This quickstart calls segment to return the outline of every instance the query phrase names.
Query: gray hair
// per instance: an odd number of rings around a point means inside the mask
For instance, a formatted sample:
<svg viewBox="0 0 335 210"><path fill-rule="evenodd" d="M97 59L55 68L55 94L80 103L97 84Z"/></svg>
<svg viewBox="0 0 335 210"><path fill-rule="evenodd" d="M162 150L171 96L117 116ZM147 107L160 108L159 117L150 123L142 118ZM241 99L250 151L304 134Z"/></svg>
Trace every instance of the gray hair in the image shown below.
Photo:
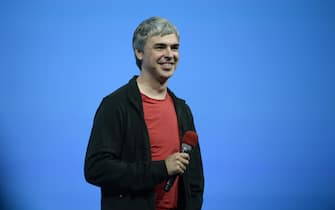
<svg viewBox="0 0 335 210"><path fill-rule="evenodd" d="M179 33L177 29L172 23L165 19L157 16L155 16L145 20L138 26L134 32L132 41L134 52L136 49L142 52L143 52L144 47L148 38L152 36L156 36L158 35L163 36L171 34L176 34L176 35L179 41ZM135 56L136 60L136 64L141 71L141 67L142 61L138 59L137 60L136 54Z"/></svg>

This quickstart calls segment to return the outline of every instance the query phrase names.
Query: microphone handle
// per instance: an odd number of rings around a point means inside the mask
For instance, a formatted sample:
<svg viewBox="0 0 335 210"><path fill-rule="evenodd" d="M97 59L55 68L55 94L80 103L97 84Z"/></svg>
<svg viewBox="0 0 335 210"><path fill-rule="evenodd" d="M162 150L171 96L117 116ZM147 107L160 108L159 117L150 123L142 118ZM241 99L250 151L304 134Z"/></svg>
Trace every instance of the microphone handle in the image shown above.
<svg viewBox="0 0 335 210"><path fill-rule="evenodd" d="M164 191L167 192L170 190L175 181L176 177L176 175L175 175L171 177L170 177L166 183L164 187Z"/></svg>

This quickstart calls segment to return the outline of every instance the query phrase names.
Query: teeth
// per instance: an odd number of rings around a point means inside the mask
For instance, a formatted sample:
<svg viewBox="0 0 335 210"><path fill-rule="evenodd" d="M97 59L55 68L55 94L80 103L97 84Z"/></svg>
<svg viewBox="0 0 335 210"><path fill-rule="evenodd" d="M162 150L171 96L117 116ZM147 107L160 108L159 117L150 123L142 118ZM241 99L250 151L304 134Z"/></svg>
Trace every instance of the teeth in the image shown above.
<svg viewBox="0 0 335 210"><path fill-rule="evenodd" d="M163 63L162 65L165 67L171 67L173 65L169 63Z"/></svg>

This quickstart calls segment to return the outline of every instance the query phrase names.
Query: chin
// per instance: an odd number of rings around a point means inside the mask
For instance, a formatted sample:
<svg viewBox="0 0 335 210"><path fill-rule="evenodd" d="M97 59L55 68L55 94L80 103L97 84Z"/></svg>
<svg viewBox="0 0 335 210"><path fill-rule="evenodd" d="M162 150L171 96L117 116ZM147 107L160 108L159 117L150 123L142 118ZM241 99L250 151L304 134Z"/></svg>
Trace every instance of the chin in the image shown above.
<svg viewBox="0 0 335 210"><path fill-rule="evenodd" d="M173 76L174 72L174 70L173 69L167 71L166 69L161 75L163 77L171 78L169 77Z"/></svg>
<svg viewBox="0 0 335 210"><path fill-rule="evenodd" d="M172 72L168 74L164 73L166 74L160 74L160 76L159 77L161 82L166 82L166 80L167 80L173 76L173 72Z"/></svg>
<svg viewBox="0 0 335 210"><path fill-rule="evenodd" d="M175 69L176 68L170 68L168 69L161 69L162 72L165 72L174 73Z"/></svg>

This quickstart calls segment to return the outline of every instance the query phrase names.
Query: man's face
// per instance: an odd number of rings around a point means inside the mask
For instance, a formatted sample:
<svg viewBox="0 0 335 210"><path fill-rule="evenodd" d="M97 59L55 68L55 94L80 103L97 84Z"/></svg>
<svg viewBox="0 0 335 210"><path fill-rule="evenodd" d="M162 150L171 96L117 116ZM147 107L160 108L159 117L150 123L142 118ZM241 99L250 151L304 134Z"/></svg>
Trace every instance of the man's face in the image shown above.
<svg viewBox="0 0 335 210"><path fill-rule="evenodd" d="M165 81L172 76L176 68L178 63L179 53L179 42L177 36L173 34L162 36L153 36L148 38L143 50L143 52L137 51L136 52L138 59L142 60L142 71L146 71L148 73L154 78L161 82Z"/></svg>

